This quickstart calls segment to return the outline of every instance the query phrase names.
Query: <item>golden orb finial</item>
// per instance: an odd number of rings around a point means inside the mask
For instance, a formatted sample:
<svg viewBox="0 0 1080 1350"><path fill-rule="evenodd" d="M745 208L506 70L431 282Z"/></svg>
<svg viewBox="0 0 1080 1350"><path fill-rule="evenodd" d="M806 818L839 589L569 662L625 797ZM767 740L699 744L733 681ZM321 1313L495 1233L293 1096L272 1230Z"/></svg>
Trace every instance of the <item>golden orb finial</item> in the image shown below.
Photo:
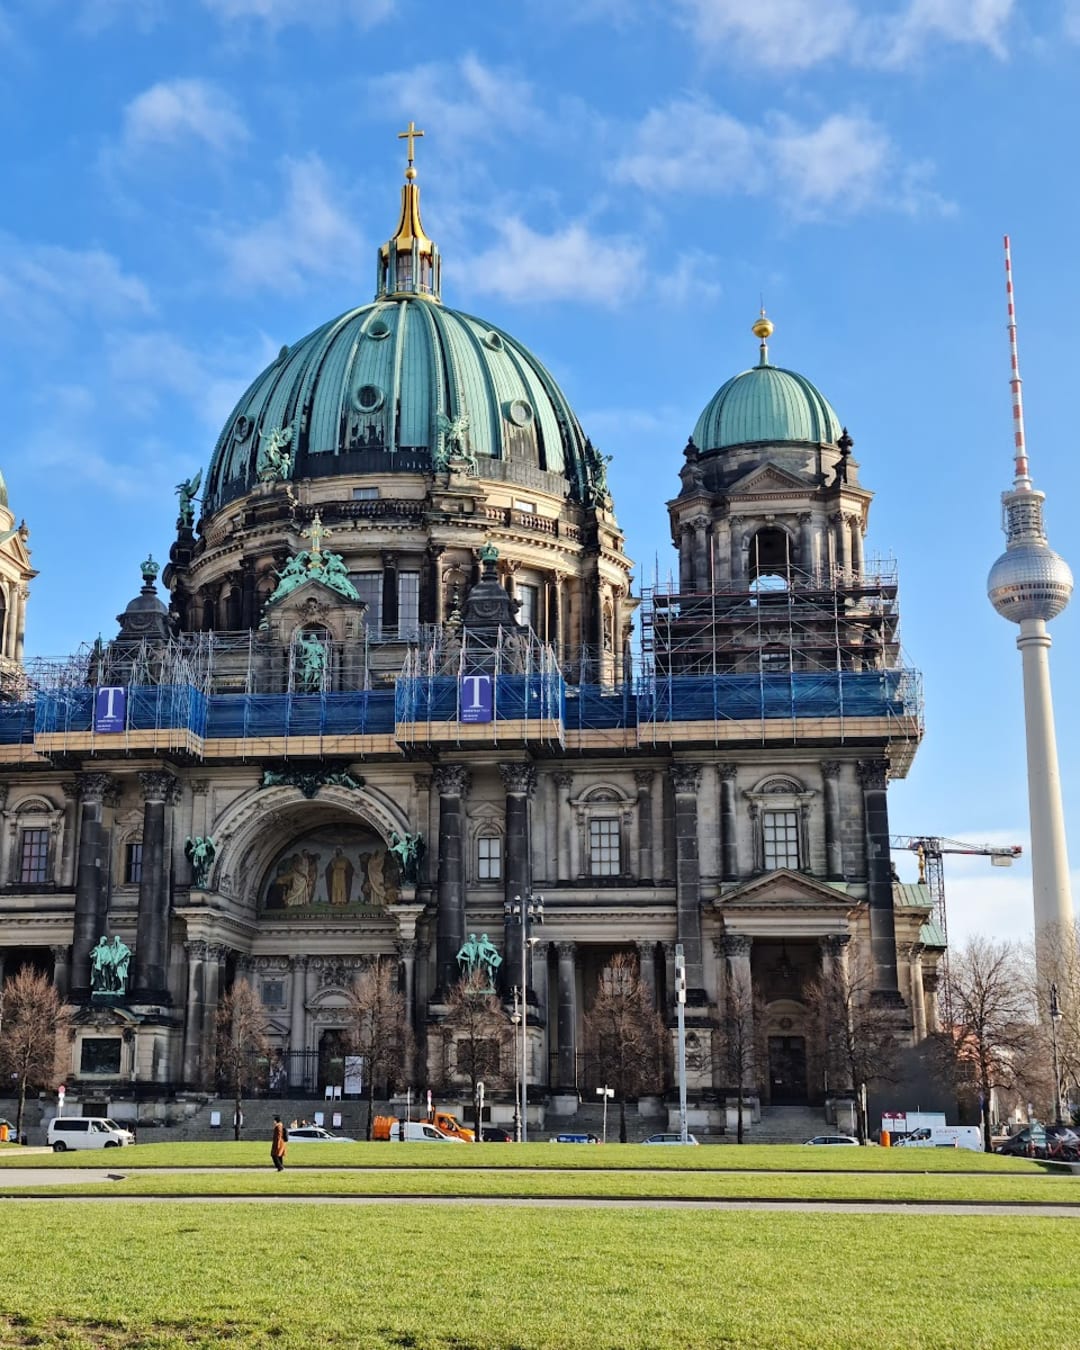
<svg viewBox="0 0 1080 1350"><path fill-rule="evenodd" d="M752 326L752 331L762 342L766 341L774 333L774 324L767 318L764 306L760 308L760 316Z"/></svg>

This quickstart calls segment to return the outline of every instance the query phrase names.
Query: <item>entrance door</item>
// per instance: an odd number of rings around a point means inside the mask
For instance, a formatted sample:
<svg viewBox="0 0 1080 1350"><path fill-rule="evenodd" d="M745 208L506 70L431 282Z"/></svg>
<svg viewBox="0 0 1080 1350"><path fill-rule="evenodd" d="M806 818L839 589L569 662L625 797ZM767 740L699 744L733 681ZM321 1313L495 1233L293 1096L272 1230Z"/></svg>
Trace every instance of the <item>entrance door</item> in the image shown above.
<svg viewBox="0 0 1080 1350"><path fill-rule="evenodd" d="M801 1105L807 1102L807 1078L805 1038L799 1037L771 1036L768 1045L769 1057L770 1101L772 1105Z"/></svg>
<svg viewBox="0 0 1080 1350"><path fill-rule="evenodd" d="M319 1066L318 1089L323 1092L328 1086L343 1088L346 1048L345 1033L340 1029L329 1029L321 1034L319 1044Z"/></svg>

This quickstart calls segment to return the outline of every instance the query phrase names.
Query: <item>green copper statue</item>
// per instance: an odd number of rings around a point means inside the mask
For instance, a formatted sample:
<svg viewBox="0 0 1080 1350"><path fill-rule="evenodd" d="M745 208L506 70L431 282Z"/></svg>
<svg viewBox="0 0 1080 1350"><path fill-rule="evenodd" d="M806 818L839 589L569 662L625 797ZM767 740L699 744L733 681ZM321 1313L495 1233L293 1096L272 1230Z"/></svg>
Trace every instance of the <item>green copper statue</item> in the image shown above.
<svg viewBox="0 0 1080 1350"><path fill-rule="evenodd" d="M424 841L421 833L410 833L400 834L392 829L389 838L389 851L396 859L400 867L403 880L410 883L417 883L420 862L424 852Z"/></svg>
<svg viewBox="0 0 1080 1350"><path fill-rule="evenodd" d="M293 438L293 427L275 428L262 437L262 444L257 465L257 476L260 482L283 482L291 477L293 466L293 456L289 448Z"/></svg>
<svg viewBox="0 0 1080 1350"><path fill-rule="evenodd" d="M187 837L184 847L184 851L191 864L193 877L193 885L199 889L204 889L208 882L210 871L216 858L217 846L213 838L209 836L201 837Z"/></svg>
<svg viewBox="0 0 1080 1350"><path fill-rule="evenodd" d="M92 993L109 994L122 994L126 992L131 951L119 937L113 937L111 944L103 934L98 943L90 952L90 980Z"/></svg>
<svg viewBox="0 0 1080 1350"><path fill-rule="evenodd" d="M291 558L277 575L280 581L266 603L273 604L281 600L309 580L317 581L349 600L359 601L360 597L349 577L348 572L341 555L336 554L301 550Z"/></svg>
<svg viewBox="0 0 1080 1350"><path fill-rule="evenodd" d="M300 633L294 643L297 682L302 692L317 692L321 689L327 668L327 646L320 638L313 634Z"/></svg>
<svg viewBox="0 0 1080 1350"><path fill-rule="evenodd" d="M476 978L483 981L484 987L477 992L486 993L493 992L497 969L502 963L502 958L485 931L478 940L475 933L470 933L468 939L459 950L456 957L462 978L468 980Z"/></svg>
<svg viewBox="0 0 1080 1350"><path fill-rule="evenodd" d="M191 529L194 524L194 504L200 486L202 473L201 468L193 478L184 481L176 486L175 491L179 499L179 512L177 522L177 528Z"/></svg>

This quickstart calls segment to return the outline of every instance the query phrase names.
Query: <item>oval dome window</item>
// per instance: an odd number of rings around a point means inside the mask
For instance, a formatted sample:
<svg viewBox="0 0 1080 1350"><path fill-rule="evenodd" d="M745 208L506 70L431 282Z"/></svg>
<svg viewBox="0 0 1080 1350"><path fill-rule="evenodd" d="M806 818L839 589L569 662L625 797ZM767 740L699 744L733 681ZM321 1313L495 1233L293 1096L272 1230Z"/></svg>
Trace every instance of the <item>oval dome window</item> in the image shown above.
<svg viewBox="0 0 1080 1350"><path fill-rule="evenodd" d="M493 331L489 331L485 336L483 340L486 346L493 350L498 351L503 350L504 346L503 340L499 334Z"/></svg>
<svg viewBox="0 0 1080 1350"><path fill-rule="evenodd" d="M389 336L391 330L388 324L384 321L380 319L373 322L366 331L366 335L373 340L382 340Z"/></svg>
<svg viewBox="0 0 1080 1350"><path fill-rule="evenodd" d="M526 427L530 425L533 419L533 410L530 404L522 399L517 399L510 402L507 407L507 417L515 425L519 427Z"/></svg>
<svg viewBox="0 0 1080 1350"><path fill-rule="evenodd" d="M356 401L358 408L365 412L372 412L381 408L384 402L384 393L379 387L369 384L364 384L357 390Z"/></svg>

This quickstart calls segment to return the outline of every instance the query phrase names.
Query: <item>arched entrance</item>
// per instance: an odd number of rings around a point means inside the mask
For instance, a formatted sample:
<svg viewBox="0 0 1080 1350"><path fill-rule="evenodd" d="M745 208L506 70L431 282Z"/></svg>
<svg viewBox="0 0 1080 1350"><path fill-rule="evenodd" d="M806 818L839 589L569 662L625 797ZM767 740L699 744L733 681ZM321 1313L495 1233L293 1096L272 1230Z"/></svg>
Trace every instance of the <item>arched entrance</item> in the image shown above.
<svg viewBox="0 0 1080 1350"><path fill-rule="evenodd" d="M345 1060L347 1052L347 1039L344 1031L339 1028L331 1028L322 1032L319 1039L318 1054L318 1090L324 1093L327 1087L343 1089L345 1072Z"/></svg>

